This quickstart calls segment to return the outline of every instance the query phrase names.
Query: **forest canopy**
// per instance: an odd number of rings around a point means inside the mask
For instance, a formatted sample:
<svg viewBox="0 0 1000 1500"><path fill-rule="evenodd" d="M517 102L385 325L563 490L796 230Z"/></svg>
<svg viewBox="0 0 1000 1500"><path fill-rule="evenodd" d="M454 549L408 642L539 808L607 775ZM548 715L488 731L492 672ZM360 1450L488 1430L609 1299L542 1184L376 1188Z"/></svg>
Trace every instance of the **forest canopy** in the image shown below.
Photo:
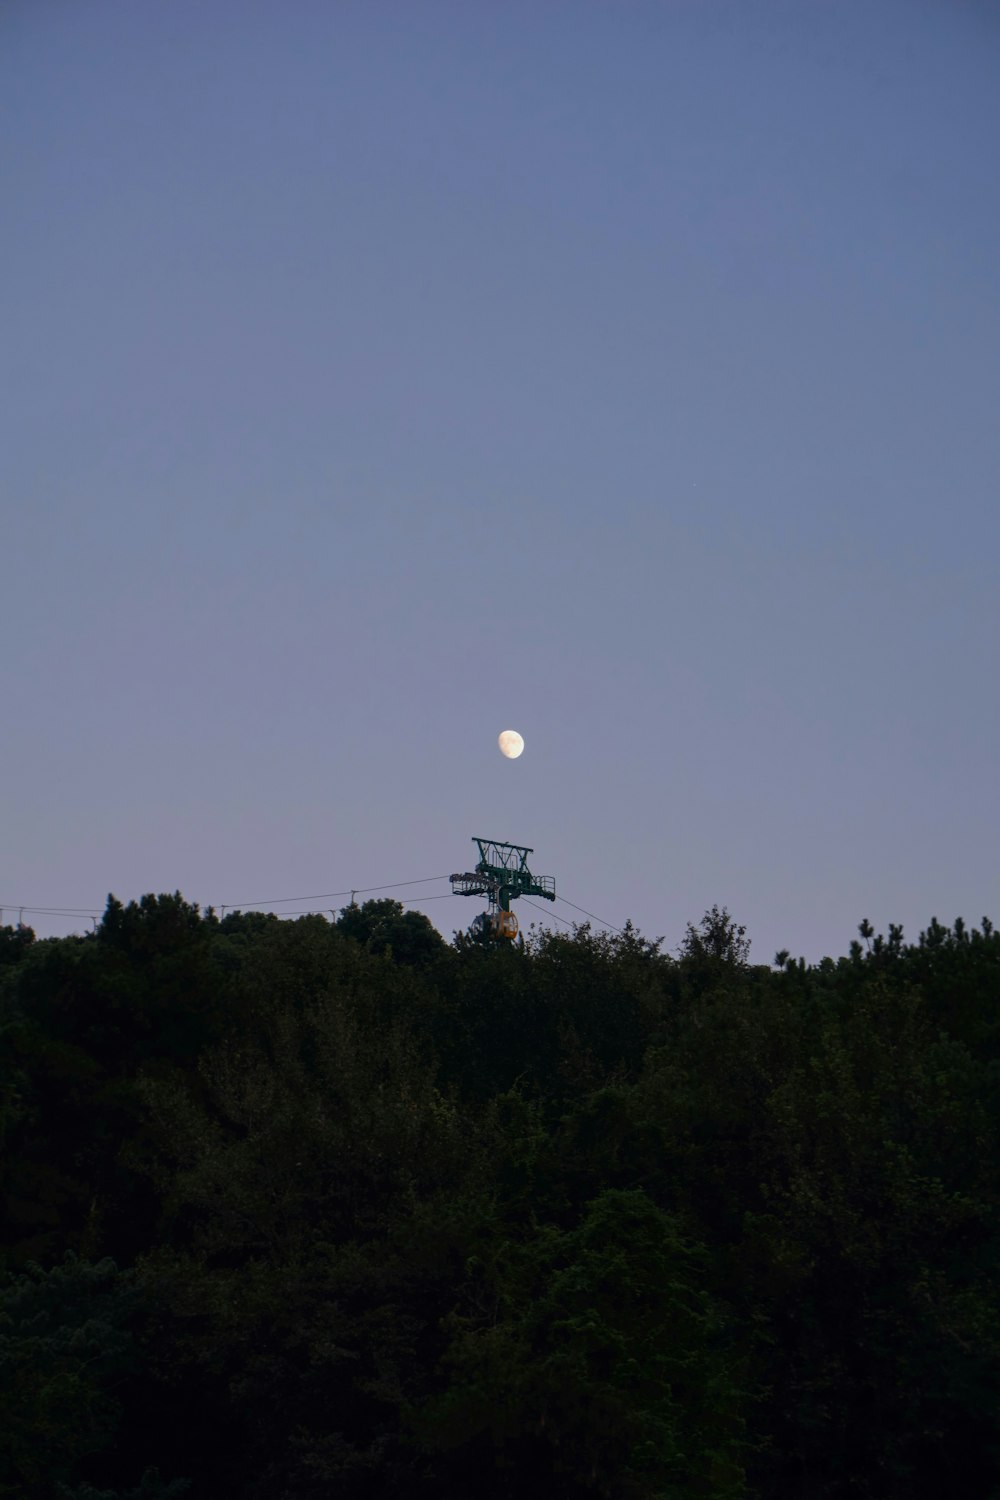
<svg viewBox="0 0 1000 1500"><path fill-rule="evenodd" d="M914 942L863 922L846 955L811 965L780 952L772 965L752 964L745 930L716 906L671 955L629 926L620 934L534 929L515 944L458 935L448 944L425 918L388 899L288 922L260 913L202 913L178 894L110 901L95 933L37 942L28 928L0 928L0 1256L0 1497L45 1500L398 1500L504 1500L537 1492L572 1500L686 1500L692 1498L939 1500L960 1467L969 1500L1000 1494L998 1154L1000 1087L1000 934L933 920Z"/></svg>

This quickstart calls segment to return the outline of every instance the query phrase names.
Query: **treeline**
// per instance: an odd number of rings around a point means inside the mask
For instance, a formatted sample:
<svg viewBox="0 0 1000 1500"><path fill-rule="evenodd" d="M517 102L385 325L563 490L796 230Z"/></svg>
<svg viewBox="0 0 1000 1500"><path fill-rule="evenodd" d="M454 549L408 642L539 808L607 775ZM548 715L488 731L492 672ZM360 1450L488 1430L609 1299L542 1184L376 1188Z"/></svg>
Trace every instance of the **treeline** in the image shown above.
<svg viewBox="0 0 1000 1500"><path fill-rule="evenodd" d="M773 967L752 965L743 929L714 908L671 957L629 927L620 936L535 934L515 945L442 939L424 918L386 900L293 922L256 914L205 915L176 895L110 904L94 935L36 942L28 929L0 928L0 1137L3 1149L0 1314L0 1497L34 1500L521 1500L536 1493L568 1500L842 1500L933 1500L1000 1495L998 1152L1000 1089L1000 935L934 923L913 944L863 925L847 956L811 967L782 953Z"/></svg>

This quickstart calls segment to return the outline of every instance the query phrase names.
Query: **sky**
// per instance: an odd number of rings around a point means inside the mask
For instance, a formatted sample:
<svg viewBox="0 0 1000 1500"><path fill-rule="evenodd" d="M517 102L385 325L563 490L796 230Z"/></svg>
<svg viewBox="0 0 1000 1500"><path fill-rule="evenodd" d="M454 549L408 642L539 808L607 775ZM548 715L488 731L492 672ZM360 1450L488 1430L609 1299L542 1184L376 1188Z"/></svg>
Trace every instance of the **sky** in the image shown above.
<svg viewBox="0 0 1000 1500"><path fill-rule="evenodd" d="M745 924L758 963L784 948L811 961L845 952L862 918L915 935L932 918L998 919L1000 320L1000 12L991 0L504 0L217 0L125 1L5 0L0 28L0 904L79 909L80 917L25 911L39 935L86 929L107 898L177 890L202 905L337 910L347 890L423 881L379 893L416 902L448 938L480 909L441 878L472 867L474 834L532 846L531 868L555 878L560 901L519 918L562 927L588 911L615 928L629 919L671 951L714 902ZM496 736L507 727L525 736L521 759L504 760Z"/></svg>

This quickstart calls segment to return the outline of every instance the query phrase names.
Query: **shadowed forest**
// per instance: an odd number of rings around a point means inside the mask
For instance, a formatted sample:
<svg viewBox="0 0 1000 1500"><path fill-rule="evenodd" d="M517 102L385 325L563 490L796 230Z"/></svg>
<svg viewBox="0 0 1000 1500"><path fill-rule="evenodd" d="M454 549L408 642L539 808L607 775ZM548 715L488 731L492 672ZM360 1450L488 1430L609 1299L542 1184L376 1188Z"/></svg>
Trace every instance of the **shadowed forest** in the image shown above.
<svg viewBox="0 0 1000 1500"><path fill-rule="evenodd" d="M1000 1496L998 1148L1000 1117L1000 934L934 923L913 942L863 926L846 956L811 966L779 953L773 966L753 964L743 928L714 908L671 955L629 927L619 936L533 931L516 944L440 936L424 917L385 899L344 909L337 920L203 913L177 895L110 903L93 935L36 941L28 928L0 928L0 1112L4 1275L0 1287L0 1497L11 1500L491 1500L542 1494L564 1500L844 1500Z"/></svg>

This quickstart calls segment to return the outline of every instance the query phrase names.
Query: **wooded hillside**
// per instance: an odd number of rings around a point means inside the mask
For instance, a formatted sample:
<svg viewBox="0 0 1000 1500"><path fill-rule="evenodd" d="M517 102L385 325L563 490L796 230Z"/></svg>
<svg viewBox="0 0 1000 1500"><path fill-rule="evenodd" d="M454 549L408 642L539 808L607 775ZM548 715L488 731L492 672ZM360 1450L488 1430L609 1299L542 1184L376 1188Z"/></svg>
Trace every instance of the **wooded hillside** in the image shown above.
<svg viewBox="0 0 1000 1500"><path fill-rule="evenodd" d="M3 1146L0 1317L0 1496L27 1500L521 1500L535 1493L567 1499L939 1500L960 1485L967 1500L1000 1494L998 1152L1000 1113L1000 934L934 923L913 943L867 926L842 959L753 965L742 928L714 908L672 957L638 934L534 933L515 945L442 938L424 918L388 900L345 909L338 919L202 914L177 895L110 904L90 936L36 942L28 929L0 928L0 1130Z"/></svg>

